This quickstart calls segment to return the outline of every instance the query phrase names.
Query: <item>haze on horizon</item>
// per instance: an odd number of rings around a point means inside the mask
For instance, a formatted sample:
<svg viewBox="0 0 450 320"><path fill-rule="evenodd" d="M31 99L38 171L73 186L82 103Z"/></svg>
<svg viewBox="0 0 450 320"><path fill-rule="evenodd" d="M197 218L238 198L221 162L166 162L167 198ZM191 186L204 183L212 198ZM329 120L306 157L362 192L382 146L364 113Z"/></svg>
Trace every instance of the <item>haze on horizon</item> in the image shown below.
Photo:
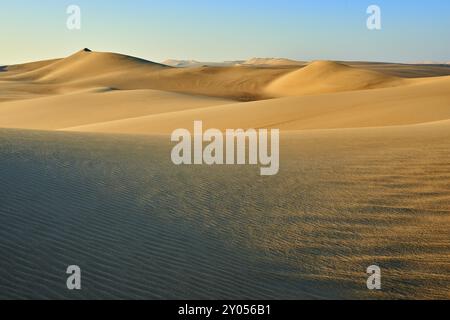
<svg viewBox="0 0 450 320"><path fill-rule="evenodd" d="M155 61L170 59L191 59L202 61L244 60L254 57L280 57L299 60L345 60L407 62L426 61L449 62L450 55L450 22L446 16L450 9L450 3L446 0L414 1L360 0L330 1L323 0L281 1L270 0L266 1L249 0L244 3L234 0L221 2L202 0L140 1L138 5L130 2L89 1L85 0L67 1L49 0L42 2L27 0L3 2L0 23L0 35L2 42L0 65L12 64L67 56L85 47L98 51L118 52ZM382 31L371 31L366 28L367 6L375 3L382 8ZM67 7L72 4L80 6L82 11L82 28L78 32L66 29Z"/></svg>

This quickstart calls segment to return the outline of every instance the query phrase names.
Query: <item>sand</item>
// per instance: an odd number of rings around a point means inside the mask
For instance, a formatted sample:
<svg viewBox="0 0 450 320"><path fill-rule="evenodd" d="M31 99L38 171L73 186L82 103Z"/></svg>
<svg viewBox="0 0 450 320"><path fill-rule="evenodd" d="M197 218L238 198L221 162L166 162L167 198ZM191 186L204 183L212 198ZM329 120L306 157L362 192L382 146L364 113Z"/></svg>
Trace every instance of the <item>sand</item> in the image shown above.
<svg viewBox="0 0 450 320"><path fill-rule="evenodd" d="M174 299L348 299L449 298L449 252L450 165L447 161L450 131L448 122L434 124L376 129L323 130L283 135L280 173L272 179L260 178L257 167L241 166L207 167L173 166L167 158L171 148L168 137L124 136L8 130L0 130L0 204L0 246L3 262L0 270L1 298ZM75 262L81 266L84 273L82 292L73 292L65 290L64 267ZM383 291L374 293L365 288L365 267L378 263L383 269Z"/></svg>
<svg viewBox="0 0 450 320"><path fill-rule="evenodd" d="M21 100L8 103L0 107L0 127L9 128L20 128L50 130L57 130L75 126L96 124L100 122L119 120L161 113L172 112L232 103L234 101L221 98L188 95L156 90L143 89L137 90L112 90L108 88L97 88L90 90L61 95L52 95L33 99Z"/></svg>
<svg viewBox="0 0 450 320"><path fill-rule="evenodd" d="M315 61L303 68L283 76L273 81L266 89L268 95L276 97L294 96L298 96L310 94L319 94L348 91L370 89L399 86L407 82L397 77L389 76L379 72L350 67L344 64L330 61Z"/></svg>
<svg viewBox="0 0 450 320"><path fill-rule="evenodd" d="M447 157L450 146L450 68L444 66L406 65L387 63L318 61L305 64L276 63L277 59L256 60L248 65L172 67L120 54L82 50L66 58L0 68L0 252L3 260L0 270L0 298L139 299L245 299L304 299L331 298L347 299L449 298L450 275L450 162ZM193 120L202 120L205 128L281 128L280 174L271 178L259 176L257 166L174 166L170 160L170 133L177 128L192 128ZM78 263L83 269L83 291L70 293L65 287L65 267ZM375 263L383 268L383 291L371 292L365 288L365 269Z"/></svg>
<svg viewBox="0 0 450 320"><path fill-rule="evenodd" d="M450 85L450 77L428 78L412 84L400 87L335 93L331 94L311 95L266 100L244 103L238 103L186 110L175 113L165 113L70 128L64 130L77 131L113 133L169 133L178 128L191 128L194 120L202 120L205 128L218 128L223 130L227 128L278 128L284 131L291 131L311 129L328 129L366 127L379 127L412 124L445 120L450 118L450 95L448 89Z"/></svg>

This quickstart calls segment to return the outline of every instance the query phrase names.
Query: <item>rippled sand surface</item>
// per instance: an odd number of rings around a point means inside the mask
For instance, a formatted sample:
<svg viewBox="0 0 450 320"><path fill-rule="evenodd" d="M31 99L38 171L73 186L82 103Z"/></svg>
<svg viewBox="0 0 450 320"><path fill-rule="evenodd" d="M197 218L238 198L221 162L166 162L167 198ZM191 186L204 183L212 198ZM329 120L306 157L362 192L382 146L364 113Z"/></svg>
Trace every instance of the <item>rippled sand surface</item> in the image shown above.
<svg viewBox="0 0 450 320"><path fill-rule="evenodd" d="M269 299L354 298L359 299L396 298L450 298L450 125L444 122L426 125L372 129L328 130L283 134L281 144L280 174L274 177L259 177L259 168L250 166L176 167L170 161L171 145L167 136L110 136L93 134L0 130L0 298L139 299ZM82 291L73 292L66 289L66 267L74 263L82 268ZM382 290L374 293L366 289L366 268L374 263L382 268Z"/></svg>

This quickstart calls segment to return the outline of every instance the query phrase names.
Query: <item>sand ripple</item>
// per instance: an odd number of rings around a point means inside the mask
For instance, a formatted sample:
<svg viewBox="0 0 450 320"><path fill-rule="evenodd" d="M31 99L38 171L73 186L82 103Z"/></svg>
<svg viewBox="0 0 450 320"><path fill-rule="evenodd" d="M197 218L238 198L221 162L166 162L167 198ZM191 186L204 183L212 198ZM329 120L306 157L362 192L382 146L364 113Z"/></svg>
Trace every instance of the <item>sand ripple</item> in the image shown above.
<svg viewBox="0 0 450 320"><path fill-rule="evenodd" d="M176 299L223 298L227 299L374 298L449 298L450 244L450 171L448 130L433 130L411 140L411 132L400 129L389 129L390 143L386 144L385 130L359 131L313 132L283 136L280 175L271 178L259 177L257 167L174 167L169 160L170 146L166 137L130 137L6 130L0 131L0 298L139 299ZM365 288L365 269L373 263L383 267L383 291L374 294ZM83 274L83 291L71 292L65 288L65 268L73 263L81 266Z"/></svg>

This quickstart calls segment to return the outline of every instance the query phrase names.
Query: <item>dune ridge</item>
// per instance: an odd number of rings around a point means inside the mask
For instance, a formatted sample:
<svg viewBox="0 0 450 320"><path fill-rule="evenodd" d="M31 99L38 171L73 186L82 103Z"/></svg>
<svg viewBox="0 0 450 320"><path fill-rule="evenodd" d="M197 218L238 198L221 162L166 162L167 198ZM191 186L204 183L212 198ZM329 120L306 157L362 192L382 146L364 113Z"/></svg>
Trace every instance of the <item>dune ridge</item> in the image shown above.
<svg viewBox="0 0 450 320"><path fill-rule="evenodd" d="M245 60L247 61L241 63L241 65L254 66L304 66L305 64L304 62L292 60L291 59L279 58L252 58L248 60Z"/></svg>
<svg viewBox="0 0 450 320"><path fill-rule="evenodd" d="M113 73L119 71L127 70L131 71L138 68L142 72L155 69L168 68L166 66L145 60L129 56L113 53L93 52L88 49L84 49L68 57L45 64L41 67L35 68L29 71L25 68L25 72L6 79L15 80L25 80L57 82L62 83L103 74Z"/></svg>
<svg viewBox="0 0 450 320"><path fill-rule="evenodd" d="M294 71L275 80L265 89L269 95L278 97L289 96L294 96L310 94L319 94L336 92L362 90L403 85L407 81L396 77L387 75L374 71L354 68L344 64L330 61L316 61L299 70Z"/></svg>
<svg viewBox="0 0 450 320"><path fill-rule="evenodd" d="M0 74L0 127L47 130L59 130L140 134L167 133L179 127L189 127L194 120L203 120L206 126L222 129L226 128L275 127L289 131L296 130L408 125L450 119L450 95L447 89L450 83L450 76L441 76L441 70L432 69L428 72L436 72L436 77L410 77L415 72L425 74L413 67L407 77L394 76L396 65L377 63L355 63L351 65L329 61L314 61L305 66L277 66L282 59L253 59L251 63L274 62L271 67L262 67L248 65L239 67L207 67L175 68L122 54L94 52L86 48L66 58L6 67ZM398 74L404 74L406 66L398 67Z"/></svg>
<svg viewBox="0 0 450 320"><path fill-rule="evenodd" d="M164 113L85 126L63 129L70 131L100 132L137 134L142 133L169 133L178 128L191 128L193 121L201 119L205 128L217 128L223 130L230 128L277 128L283 131L372 127L382 127L417 124L450 119L450 97L448 90L450 83L450 77L398 88L391 88L295 97L291 97L253 102L212 106L205 108L195 108L172 113Z"/></svg>
<svg viewBox="0 0 450 320"><path fill-rule="evenodd" d="M145 89L159 90L232 99L240 101L257 100L263 98L263 88L275 77L289 71L285 69L258 69L250 67L235 68L227 67L202 66L190 68L175 68L145 60L120 54L82 50L66 58L37 64L32 66L14 66L15 72L9 72L8 68L0 74L0 82L6 81L6 85L32 85L36 87L50 86L53 90L45 93L50 93L62 94L89 88L108 87L124 90Z"/></svg>

